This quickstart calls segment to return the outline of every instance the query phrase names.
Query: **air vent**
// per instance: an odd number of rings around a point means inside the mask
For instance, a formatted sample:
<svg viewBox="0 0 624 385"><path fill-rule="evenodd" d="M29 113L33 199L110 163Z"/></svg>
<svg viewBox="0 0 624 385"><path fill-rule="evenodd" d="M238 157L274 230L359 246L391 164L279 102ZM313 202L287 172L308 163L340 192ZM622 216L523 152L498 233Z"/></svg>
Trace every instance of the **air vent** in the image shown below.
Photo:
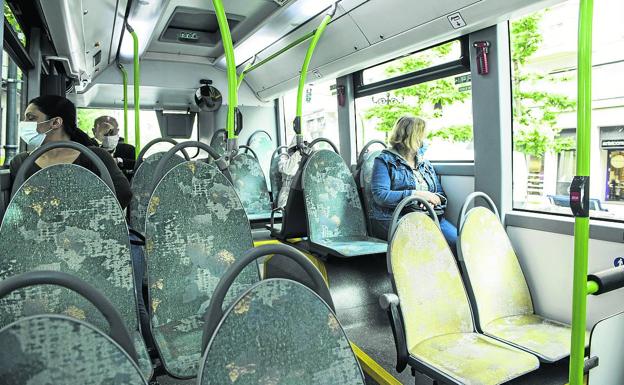
<svg viewBox="0 0 624 385"><path fill-rule="evenodd" d="M291 0L272 0L280 6L282 6L289 2Z"/></svg>
<svg viewBox="0 0 624 385"><path fill-rule="evenodd" d="M168 42L182 44L188 44L212 47L219 43L221 40L217 18L214 12L194 8L182 7L176 7L163 32L159 40L164 42ZM242 16L228 14L228 22L231 30L245 18Z"/></svg>

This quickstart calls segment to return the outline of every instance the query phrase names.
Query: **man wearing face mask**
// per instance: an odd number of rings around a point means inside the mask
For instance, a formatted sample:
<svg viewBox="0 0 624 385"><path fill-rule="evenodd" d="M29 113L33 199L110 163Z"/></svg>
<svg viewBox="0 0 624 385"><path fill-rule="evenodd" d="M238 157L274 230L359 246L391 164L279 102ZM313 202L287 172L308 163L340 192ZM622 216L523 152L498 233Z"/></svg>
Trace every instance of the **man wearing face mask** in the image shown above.
<svg viewBox="0 0 624 385"><path fill-rule="evenodd" d="M74 141L87 147L100 158L108 170L114 185L117 198L122 208L127 207L132 195L128 181L108 152L98 147L96 143L85 133L77 127L76 109L73 103L62 96L46 95L31 100L25 111L25 120L19 123L19 133L21 138L27 145L31 152L43 144L61 141ZM48 151L39 157L31 169L26 172L26 179L43 168L58 164L74 164L84 167L98 175L98 170L86 156L78 151L66 148L59 148ZM14 157L10 163L11 182L13 183L18 171L27 157L30 156L30 152L22 152Z"/></svg>
<svg viewBox="0 0 624 385"><path fill-rule="evenodd" d="M107 150L113 157L116 161L119 167L130 181L135 165L135 147L120 140L118 124L115 118L108 116L101 116L94 120L93 133L95 138L103 149Z"/></svg>

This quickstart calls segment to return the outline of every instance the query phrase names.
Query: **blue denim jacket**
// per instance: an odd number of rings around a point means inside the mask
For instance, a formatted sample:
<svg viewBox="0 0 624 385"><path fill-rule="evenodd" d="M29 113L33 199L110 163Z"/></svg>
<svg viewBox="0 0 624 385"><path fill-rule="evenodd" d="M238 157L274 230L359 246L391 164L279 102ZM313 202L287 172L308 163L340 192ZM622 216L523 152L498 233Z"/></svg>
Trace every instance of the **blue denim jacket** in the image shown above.
<svg viewBox="0 0 624 385"><path fill-rule="evenodd" d="M385 149L375 160L372 175L371 188L374 201L372 207L372 213L371 218L380 221L390 220L397 205L405 198L411 195L416 186L416 181L413 173L413 169L409 166L404 158L392 149ZM422 160L418 165L418 169L421 173L429 188L429 191L440 195L444 204L446 198L439 179L431 163L427 160Z"/></svg>

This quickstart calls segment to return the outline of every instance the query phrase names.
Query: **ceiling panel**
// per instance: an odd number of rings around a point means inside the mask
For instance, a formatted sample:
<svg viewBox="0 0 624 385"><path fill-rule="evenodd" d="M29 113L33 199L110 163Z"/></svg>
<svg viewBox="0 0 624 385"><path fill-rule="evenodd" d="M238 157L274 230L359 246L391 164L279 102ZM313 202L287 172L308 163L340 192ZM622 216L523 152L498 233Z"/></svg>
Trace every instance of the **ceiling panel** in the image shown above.
<svg viewBox="0 0 624 385"><path fill-rule="evenodd" d="M322 63L335 60L368 46L368 42L350 17L345 16L331 22L320 40L315 51L310 64L310 69L314 69ZM262 66L250 73L246 78L255 90L259 91L298 75L310 42L305 42L292 49L286 54L278 57L271 61L268 65ZM278 49L318 26L323 14L309 23L306 28L298 31L297 35L290 36L279 43L274 49ZM313 81L311 76L308 81Z"/></svg>
<svg viewBox="0 0 624 385"><path fill-rule="evenodd" d="M221 56L223 49L220 43L213 47L200 46L191 44L165 42L160 39L176 7L193 8L201 10L215 12L211 2L204 0L170 0L165 11L157 25L147 50L149 52L199 56L215 58ZM227 14L240 15L243 19L232 31L232 37L234 41L240 39L278 9L279 7L275 2L267 0L227 0L224 5Z"/></svg>
<svg viewBox="0 0 624 385"><path fill-rule="evenodd" d="M363 5L355 9L350 13L357 24L361 27L362 31L372 44L388 38L410 29L467 6L477 3L482 0L449 0L419 1L417 7L414 0L386 0L382 1L370 1ZM383 17L383 21L379 18Z"/></svg>

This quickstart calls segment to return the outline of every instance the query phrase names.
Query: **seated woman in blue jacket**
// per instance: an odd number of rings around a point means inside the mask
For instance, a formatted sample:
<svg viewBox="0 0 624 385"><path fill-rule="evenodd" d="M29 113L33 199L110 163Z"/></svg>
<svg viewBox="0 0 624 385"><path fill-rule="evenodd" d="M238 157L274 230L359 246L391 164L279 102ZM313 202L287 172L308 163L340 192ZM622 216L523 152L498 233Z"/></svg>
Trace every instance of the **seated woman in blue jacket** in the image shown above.
<svg viewBox="0 0 624 385"><path fill-rule="evenodd" d="M404 116L397 121L390 136L390 147L382 152L374 161L371 190L373 195L373 200L371 220L373 236L382 239L387 240L391 220L394 210L403 199L409 196L418 196L424 199L434 206L446 205L446 197L438 177L431 163L423 158L424 151L423 142L425 136L426 122L420 118L408 116ZM455 226L446 220L443 214L438 216L442 232L454 253L457 237L457 230Z"/></svg>

